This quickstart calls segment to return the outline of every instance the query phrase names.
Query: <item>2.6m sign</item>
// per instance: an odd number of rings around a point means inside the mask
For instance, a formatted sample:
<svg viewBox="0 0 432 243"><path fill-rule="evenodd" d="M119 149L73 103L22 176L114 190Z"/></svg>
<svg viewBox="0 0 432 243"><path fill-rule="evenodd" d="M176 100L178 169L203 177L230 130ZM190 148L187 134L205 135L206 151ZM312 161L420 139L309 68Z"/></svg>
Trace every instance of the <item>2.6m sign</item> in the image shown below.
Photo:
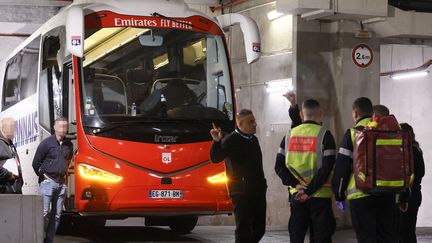
<svg viewBox="0 0 432 243"><path fill-rule="evenodd" d="M352 51L352 59L355 65L361 68L365 68L369 66L373 62L373 58L374 58L372 49L367 45L365 44L358 44Z"/></svg>

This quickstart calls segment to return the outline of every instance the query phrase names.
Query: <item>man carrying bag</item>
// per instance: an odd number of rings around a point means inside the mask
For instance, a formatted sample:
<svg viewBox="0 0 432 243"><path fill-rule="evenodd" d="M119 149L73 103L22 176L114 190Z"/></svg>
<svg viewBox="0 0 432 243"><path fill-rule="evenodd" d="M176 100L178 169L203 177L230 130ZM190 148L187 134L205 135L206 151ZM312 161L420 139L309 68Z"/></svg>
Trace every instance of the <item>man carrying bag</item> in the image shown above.
<svg viewBox="0 0 432 243"><path fill-rule="evenodd" d="M0 143L0 193L7 194L21 194L22 192L23 180L19 157L15 147L13 144L12 139L14 138L16 130L15 125L15 120L12 118L5 118L1 120ZM18 175L14 174L2 166L10 159L15 157L15 161L17 166Z"/></svg>

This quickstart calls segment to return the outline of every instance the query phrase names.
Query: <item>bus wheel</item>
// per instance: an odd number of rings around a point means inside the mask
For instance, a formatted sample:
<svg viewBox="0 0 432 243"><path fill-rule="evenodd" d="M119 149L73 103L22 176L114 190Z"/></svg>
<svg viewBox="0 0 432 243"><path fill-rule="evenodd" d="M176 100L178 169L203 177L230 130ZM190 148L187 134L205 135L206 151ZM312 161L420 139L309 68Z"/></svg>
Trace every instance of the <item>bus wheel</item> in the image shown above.
<svg viewBox="0 0 432 243"><path fill-rule="evenodd" d="M169 225L170 228L175 232L181 234L186 234L191 232L195 227L197 223L198 219L198 217L194 216L189 216L185 217L177 217L173 218Z"/></svg>

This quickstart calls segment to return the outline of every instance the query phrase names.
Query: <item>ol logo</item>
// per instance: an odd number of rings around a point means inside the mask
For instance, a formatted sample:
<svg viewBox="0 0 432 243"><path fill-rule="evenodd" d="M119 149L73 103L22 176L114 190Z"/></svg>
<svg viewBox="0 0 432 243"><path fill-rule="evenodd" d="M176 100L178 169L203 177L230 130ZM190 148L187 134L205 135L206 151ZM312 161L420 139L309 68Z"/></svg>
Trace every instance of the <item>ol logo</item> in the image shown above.
<svg viewBox="0 0 432 243"><path fill-rule="evenodd" d="M172 162L172 158L171 153L162 153L162 163L167 164L171 163Z"/></svg>
<svg viewBox="0 0 432 243"><path fill-rule="evenodd" d="M71 43L73 46L77 46L81 45L81 36L72 36L71 39Z"/></svg>
<svg viewBox="0 0 432 243"><path fill-rule="evenodd" d="M261 47L260 43L252 43L252 50L255 52L260 52L261 51Z"/></svg>

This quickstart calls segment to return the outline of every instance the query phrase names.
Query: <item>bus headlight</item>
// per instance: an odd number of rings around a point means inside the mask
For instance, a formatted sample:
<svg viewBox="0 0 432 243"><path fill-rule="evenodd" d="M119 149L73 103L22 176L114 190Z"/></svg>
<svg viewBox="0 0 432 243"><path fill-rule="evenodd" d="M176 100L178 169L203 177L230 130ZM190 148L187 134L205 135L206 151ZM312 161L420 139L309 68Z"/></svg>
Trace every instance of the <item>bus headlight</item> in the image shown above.
<svg viewBox="0 0 432 243"><path fill-rule="evenodd" d="M228 180L228 179L225 172L220 172L222 173L219 173L213 176L207 177L207 179L210 183L215 184L223 184L227 182Z"/></svg>
<svg viewBox="0 0 432 243"><path fill-rule="evenodd" d="M86 164L79 164L78 167L79 175L84 178L90 180L96 180L105 182L116 183L122 180L122 177L103 170Z"/></svg>

